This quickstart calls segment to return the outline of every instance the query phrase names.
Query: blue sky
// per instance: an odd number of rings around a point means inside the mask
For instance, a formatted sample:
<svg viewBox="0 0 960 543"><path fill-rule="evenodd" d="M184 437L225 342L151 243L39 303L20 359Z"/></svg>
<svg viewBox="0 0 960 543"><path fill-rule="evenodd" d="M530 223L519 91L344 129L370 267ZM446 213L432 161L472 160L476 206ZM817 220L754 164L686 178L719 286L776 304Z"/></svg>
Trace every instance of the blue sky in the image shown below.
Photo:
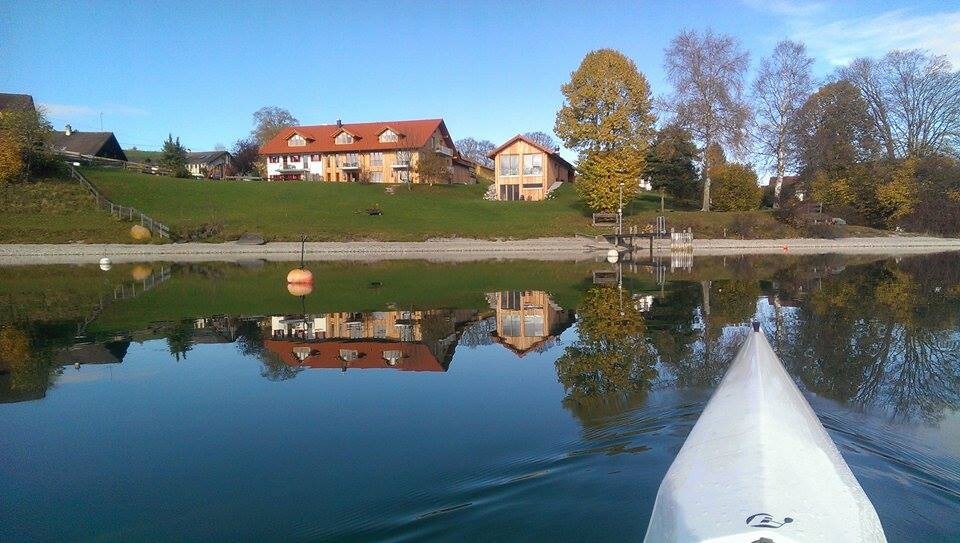
<svg viewBox="0 0 960 543"><path fill-rule="evenodd" d="M709 27L736 36L750 53L752 66L779 40L788 37L803 40L817 59L816 71L821 77L851 58L863 55L877 56L893 48L923 47L948 56L960 67L960 1L852 2L810 2L786 0L605 2L334 2L53 2L0 1L0 92L28 93L46 107L57 129L68 123L81 130L99 130L102 112L104 129L114 131L122 145L156 150L169 132L194 150L206 150L219 143L228 146L251 131L251 113L265 104L286 107L305 124L435 117L443 117L455 138L470 136L499 142L519 132L551 129L562 100L559 88L589 50L611 46L629 55L650 81L655 95L669 92L662 72L663 50L679 29Z"/></svg>

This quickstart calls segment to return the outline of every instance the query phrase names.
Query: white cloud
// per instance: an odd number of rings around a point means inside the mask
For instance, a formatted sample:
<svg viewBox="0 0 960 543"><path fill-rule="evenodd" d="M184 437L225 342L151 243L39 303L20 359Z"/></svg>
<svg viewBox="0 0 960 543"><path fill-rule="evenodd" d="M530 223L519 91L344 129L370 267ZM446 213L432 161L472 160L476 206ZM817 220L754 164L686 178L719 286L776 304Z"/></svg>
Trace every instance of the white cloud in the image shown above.
<svg viewBox="0 0 960 543"><path fill-rule="evenodd" d="M47 113L50 117L61 118L93 117L102 113L106 115L125 116L140 116L150 114L147 110L140 108L118 104L106 104L99 106L47 103L41 103L40 105Z"/></svg>
<svg viewBox="0 0 960 543"><path fill-rule="evenodd" d="M872 16L843 19L825 23L811 19L795 20L788 24L794 29L793 37L807 44L809 50L816 57L821 58L833 65L843 65L860 56L878 57L894 49L925 49L937 54L946 55L955 66L960 66L960 40L955 39L960 33L960 11L945 12L919 15L907 10L895 10Z"/></svg>
<svg viewBox="0 0 960 543"><path fill-rule="evenodd" d="M780 16L799 17L811 16L824 10L825 6L823 2L803 2L795 0L740 0L742 4L757 11L765 12Z"/></svg>

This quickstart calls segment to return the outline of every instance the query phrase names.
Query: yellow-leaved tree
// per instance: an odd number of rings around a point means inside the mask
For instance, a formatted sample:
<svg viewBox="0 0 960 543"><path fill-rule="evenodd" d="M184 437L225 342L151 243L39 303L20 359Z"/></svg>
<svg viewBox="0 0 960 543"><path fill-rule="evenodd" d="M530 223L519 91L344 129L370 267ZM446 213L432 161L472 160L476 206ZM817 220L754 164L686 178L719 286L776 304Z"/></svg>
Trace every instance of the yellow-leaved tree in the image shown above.
<svg viewBox="0 0 960 543"><path fill-rule="evenodd" d="M22 159L20 147L12 137L4 132L0 132L0 185L4 185L12 182L20 178L22 174L24 165Z"/></svg>
<svg viewBox="0 0 960 543"><path fill-rule="evenodd" d="M583 186L578 188L578 193L593 211L611 211L616 209L620 182L624 183L624 202L636 196L654 121L651 111L650 87L646 78L638 71L634 62L620 52L612 49L600 49L587 54L568 82L561 87L565 103L557 114L554 131L563 141L565 146L579 153L578 175Z"/></svg>
<svg viewBox="0 0 960 543"><path fill-rule="evenodd" d="M916 159L911 158L906 160L895 169L889 179L883 182L876 188L875 197L878 215L884 226L889 227L895 226L898 221L912 212L918 200L918 185L916 177Z"/></svg>

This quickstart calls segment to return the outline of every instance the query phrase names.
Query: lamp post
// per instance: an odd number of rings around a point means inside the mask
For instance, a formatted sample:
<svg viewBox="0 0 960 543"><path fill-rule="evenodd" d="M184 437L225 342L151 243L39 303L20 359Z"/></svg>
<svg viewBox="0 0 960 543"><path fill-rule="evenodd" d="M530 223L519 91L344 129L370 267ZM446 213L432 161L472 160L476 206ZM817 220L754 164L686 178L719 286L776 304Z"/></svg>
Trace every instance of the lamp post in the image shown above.
<svg viewBox="0 0 960 543"><path fill-rule="evenodd" d="M623 191L624 183L621 181L619 185L618 225L618 238L622 238L623 232Z"/></svg>

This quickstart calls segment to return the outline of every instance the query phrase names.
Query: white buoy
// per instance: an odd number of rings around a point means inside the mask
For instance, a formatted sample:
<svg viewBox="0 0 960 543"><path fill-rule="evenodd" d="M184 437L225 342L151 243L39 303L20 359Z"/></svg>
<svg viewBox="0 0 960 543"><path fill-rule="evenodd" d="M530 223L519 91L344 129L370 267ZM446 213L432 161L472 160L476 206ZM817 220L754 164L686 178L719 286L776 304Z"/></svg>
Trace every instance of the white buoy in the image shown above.
<svg viewBox="0 0 960 543"><path fill-rule="evenodd" d="M615 249L609 249L607 252L607 261L610 263L616 263L619 259L619 254L617 250Z"/></svg>
<svg viewBox="0 0 960 543"><path fill-rule="evenodd" d="M101 270L105 271L109 271L112 267L112 263L110 259L106 257L104 257L99 260L99 266Z"/></svg>

